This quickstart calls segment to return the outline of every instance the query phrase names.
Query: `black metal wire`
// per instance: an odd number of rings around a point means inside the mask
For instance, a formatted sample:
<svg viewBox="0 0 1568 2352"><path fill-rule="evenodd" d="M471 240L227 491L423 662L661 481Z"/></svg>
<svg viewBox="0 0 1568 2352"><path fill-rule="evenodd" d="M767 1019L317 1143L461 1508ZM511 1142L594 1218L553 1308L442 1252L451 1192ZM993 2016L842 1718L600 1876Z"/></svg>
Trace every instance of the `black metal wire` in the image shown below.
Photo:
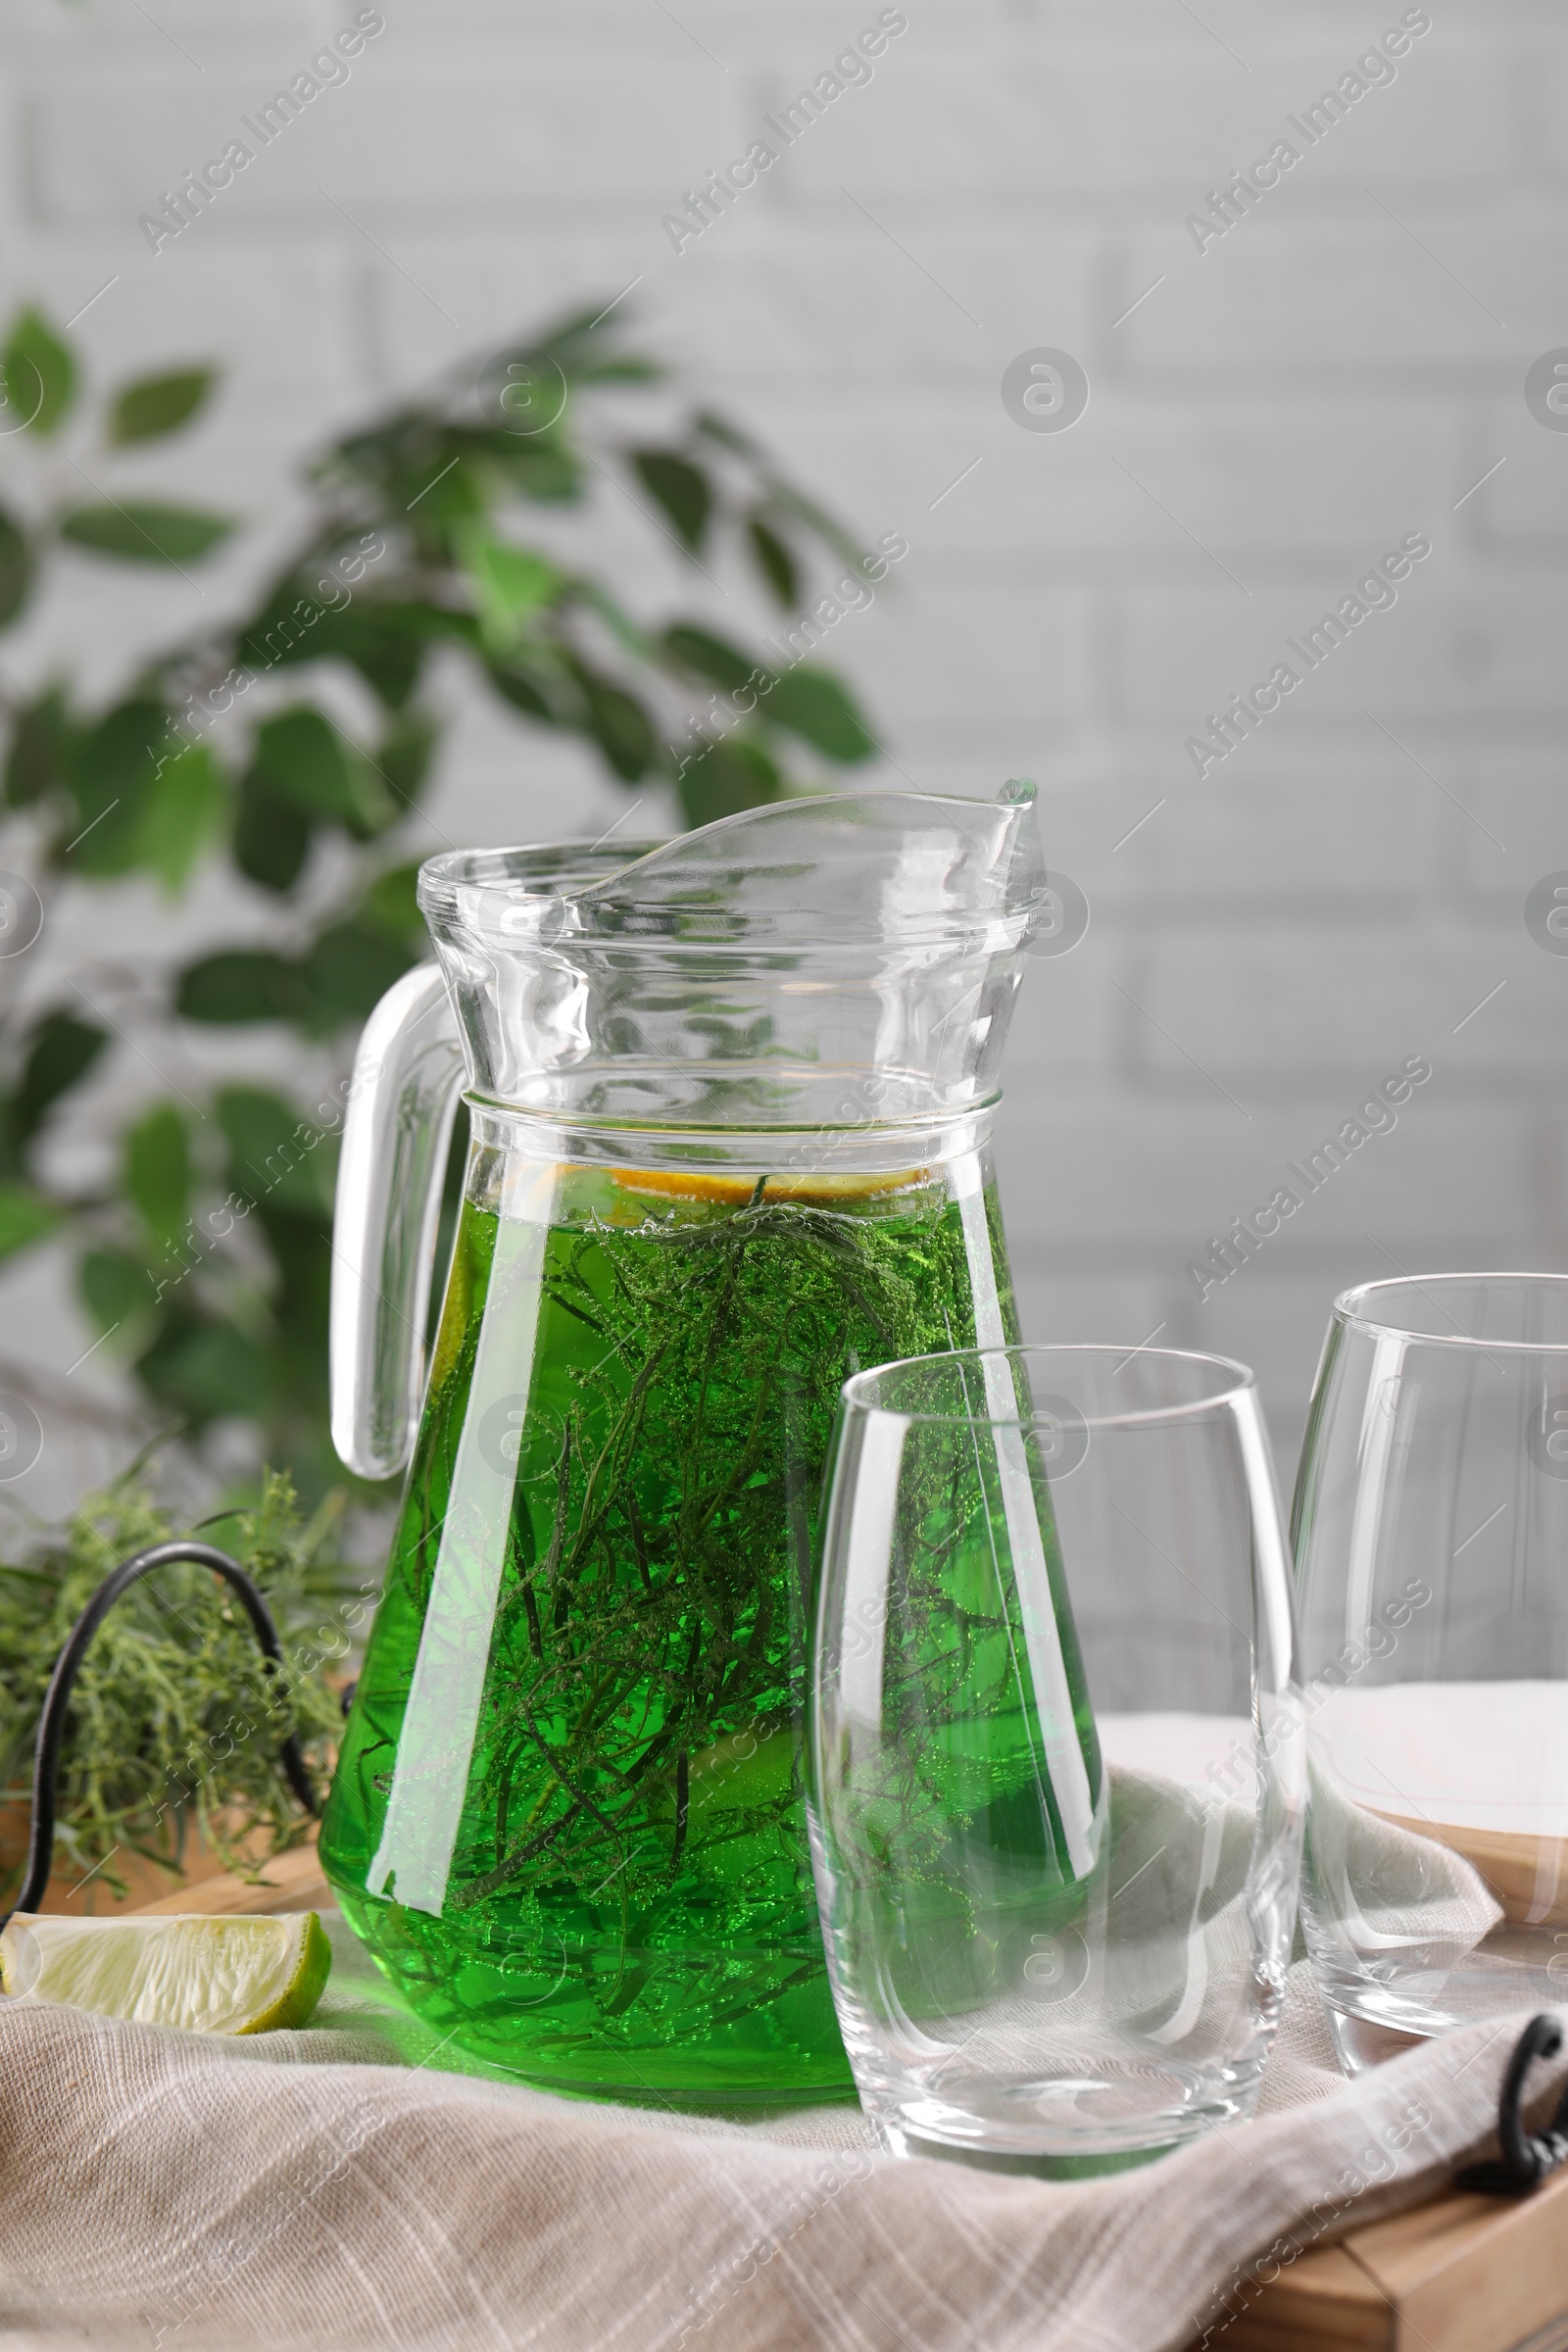
<svg viewBox="0 0 1568 2352"><path fill-rule="evenodd" d="M1568 2085L1564 2089L1551 2125L1545 2132L1532 2136L1525 2131L1522 2109L1524 2082L1536 2058L1551 2059L1562 2049L1562 2033L1558 2020L1549 2013L1540 2013L1524 2028L1506 2070L1499 2097L1498 2130L1500 2160L1468 2167L1457 2175L1459 2185L1493 2194L1523 2194L1535 2188L1568 2158Z"/></svg>
<svg viewBox="0 0 1568 2352"><path fill-rule="evenodd" d="M283 1654L275 1625L261 1591L243 1567L229 1555L211 1545L178 1540L147 1548L124 1562L104 1579L82 1612L56 1661L41 1712L35 1746L27 1875L13 1911L31 1913L41 1901L51 1873L56 1820L56 1787L65 1721L75 1681L93 1637L113 1604L136 1582L160 1567L183 1561L203 1566L224 1579L243 1605L270 1671L282 1666ZM319 1809L297 1736L291 1732L281 1744L280 1759L291 1789L305 1810L315 1816Z"/></svg>

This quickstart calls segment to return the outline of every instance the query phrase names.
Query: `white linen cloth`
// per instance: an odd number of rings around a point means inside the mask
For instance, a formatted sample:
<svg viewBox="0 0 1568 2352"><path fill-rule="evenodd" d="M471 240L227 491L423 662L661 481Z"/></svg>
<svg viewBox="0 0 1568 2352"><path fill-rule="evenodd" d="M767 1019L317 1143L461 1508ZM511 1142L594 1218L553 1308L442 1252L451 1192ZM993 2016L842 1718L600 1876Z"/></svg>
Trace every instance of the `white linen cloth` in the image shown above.
<svg viewBox="0 0 1568 2352"><path fill-rule="evenodd" d="M63 2009L0 2005L0 2341L20 2352L148 2345L177 2352L1176 2352L1209 2329L1210 2345L1292 2252L1431 2191L1490 2138L1501 2075L1524 2016L1422 2046L1348 2085L1340 2082L1317 1999L1298 1967L1258 2119L1128 2174L1064 2184L876 2154L854 2107L748 2126L567 2101L498 2080L442 2073L453 2053L396 2006L340 1922L331 1919L338 1965L317 2019L303 2031L230 2042L110 2023ZM1543 2100L1555 2094L1562 2067L1542 2070Z"/></svg>

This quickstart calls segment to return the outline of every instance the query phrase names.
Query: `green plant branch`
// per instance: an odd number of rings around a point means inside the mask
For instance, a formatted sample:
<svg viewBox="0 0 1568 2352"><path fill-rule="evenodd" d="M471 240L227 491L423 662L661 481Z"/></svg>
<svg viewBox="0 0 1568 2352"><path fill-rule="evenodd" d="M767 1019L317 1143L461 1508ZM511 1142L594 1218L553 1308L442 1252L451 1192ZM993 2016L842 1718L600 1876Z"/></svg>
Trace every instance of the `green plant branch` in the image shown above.
<svg viewBox="0 0 1568 2352"><path fill-rule="evenodd" d="M869 564L843 527L787 480L744 428L701 411L664 442L600 433L591 413L601 387L638 393L664 372L587 309L445 375L435 388L338 437L307 469L312 508L249 602L144 656L116 699L93 707L68 677L27 693L9 673L0 687L3 813L27 823L37 844L34 885L46 898L66 882L111 891L152 878L173 899L208 865L221 865L255 891L261 941L135 971L136 1042L152 1052L193 1023L214 1039L276 1025L322 1046L343 1068L350 1039L386 987L426 950L412 888L422 808L438 766L443 723L425 689L433 661L448 656L518 721L575 738L626 789L672 788L693 824L806 787L801 759L851 765L875 748L849 689L811 662L787 670L691 620L633 612L613 579L530 544L530 514L580 511L606 471L633 485L654 528L703 567L738 560L784 613L798 609L812 562ZM95 957L40 1006L0 1019L0 1257L52 1232L72 1248L87 1315L155 1407L198 1435L215 1418L247 1420L314 1496L336 1476L325 1429L324 1356L334 1123L250 1081L239 1069L149 1106L125 1128L112 1182L65 1182L39 1149L55 1121L75 1114L119 1042L119 979ZM0 355L6 386L44 390L23 444L69 459L73 435L97 419L91 498L66 489L26 521L0 487L0 639L23 619L60 561L190 572L232 538L231 519L120 485L119 451L162 442L172 458L215 397L216 373L203 363L138 380L92 401L69 340L32 309L14 320ZM345 666L366 689L372 724L344 732L319 689ZM519 433L508 387L519 381L560 391L560 413L539 431ZM565 1581L587 1560L604 1521L581 1533ZM743 680L778 680L744 713ZM241 1200L252 1247L241 1252L231 1234ZM323 896L323 853L343 870ZM85 976L91 1010L69 986Z"/></svg>

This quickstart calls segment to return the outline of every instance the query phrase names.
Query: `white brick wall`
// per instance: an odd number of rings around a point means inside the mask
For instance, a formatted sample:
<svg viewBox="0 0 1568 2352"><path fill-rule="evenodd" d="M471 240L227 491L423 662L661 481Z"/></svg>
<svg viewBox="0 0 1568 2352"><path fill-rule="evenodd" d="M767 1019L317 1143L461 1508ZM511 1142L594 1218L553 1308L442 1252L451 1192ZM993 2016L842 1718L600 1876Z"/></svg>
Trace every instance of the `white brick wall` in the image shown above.
<svg viewBox="0 0 1568 2352"><path fill-rule="evenodd" d="M908 0L909 29L719 226L676 257L659 220L877 13L869 1L582 0L554 11L480 0L386 0L387 31L191 231L154 260L134 218L352 15L348 1L160 0L157 24L128 0L15 0L0 47L0 293L41 293L64 318L119 272L78 329L101 374L210 351L232 371L222 407L181 462L198 496L269 511L298 451L360 407L555 306L637 279L642 323L706 400L743 414L868 532L904 529L912 549L892 590L835 640L909 778L982 793L1020 769L1040 780L1052 858L1087 891L1095 919L1072 958L1034 967L1018 1021L1002 1140L1010 1228L1032 1335L1171 1339L1237 1351L1259 1365L1288 1479L1324 1315L1339 1286L1400 1265L1568 1263L1562 1090L1568 964L1541 954L1522 926L1529 885L1568 859L1562 767L1568 439L1539 427L1521 398L1529 362L1568 335L1560 268L1568 198L1568 21L1550 0L1432 0L1433 29L1238 227L1200 256L1183 220L1401 14L1324 0L1307 13L1206 0L1200 16L1136 0ZM466 717L431 816L441 836L475 839L607 822L620 804L574 753ZM1241 1275L1199 1304L1183 1262L1407 1053L1433 1059L1432 1082ZM1251 682L1403 532L1420 527L1434 554L1244 749L1200 782L1182 746L1222 695ZM1018 430L998 394L1006 362L1039 343L1074 352L1094 386L1088 415L1064 436ZM32 661L94 633L96 673L110 675L128 606L82 571L39 621ZM638 551L643 590L702 610L702 584ZM28 1317L62 1370L88 1338L55 1305ZM193 910L198 934L225 935L246 911L223 899ZM189 607L161 589L142 625L176 626ZM48 1289L35 1270L7 1289L20 1305Z"/></svg>

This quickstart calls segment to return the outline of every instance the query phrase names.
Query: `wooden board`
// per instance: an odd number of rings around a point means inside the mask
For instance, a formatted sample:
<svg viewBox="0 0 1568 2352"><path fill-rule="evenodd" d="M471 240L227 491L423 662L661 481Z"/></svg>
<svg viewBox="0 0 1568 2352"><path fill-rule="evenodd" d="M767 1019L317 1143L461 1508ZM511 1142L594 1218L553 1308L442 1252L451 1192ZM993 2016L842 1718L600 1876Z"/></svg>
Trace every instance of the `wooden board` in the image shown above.
<svg viewBox="0 0 1568 2352"><path fill-rule="evenodd" d="M110 1917L129 1915L163 1897L175 1884L170 1870L118 1847L111 1858L117 1876L127 1888L122 1899L116 1894L101 1864L84 1875L76 1868L57 1869L51 1876L38 1909L43 1913ZM26 1860L30 1808L24 1802L0 1806L0 1865L19 1873ZM194 1830L184 1843L182 1893L214 1876L226 1875L220 1857Z"/></svg>
<svg viewBox="0 0 1568 2352"><path fill-rule="evenodd" d="M1538 1927L1568 1927L1568 1840L1446 1823L1370 1808L1401 1830L1449 1847L1471 1863L1502 1908L1507 1922Z"/></svg>
<svg viewBox="0 0 1568 2352"><path fill-rule="evenodd" d="M1209 2336L1209 2352L1568 2352L1568 2174L1523 2199L1502 2199L1451 2190L1425 2205L1352 2231L1336 2245L1307 2252L1260 2292L1245 2313Z"/></svg>
<svg viewBox="0 0 1568 2352"><path fill-rule="evenodd" d="M226 1873L217 1873L138 1907L140 1915L177 1914L263 1915L335 1907L335 1898L319 1865L313 1835L311 1841L274 1857L265 1864L260 1885Z"/></svg>

